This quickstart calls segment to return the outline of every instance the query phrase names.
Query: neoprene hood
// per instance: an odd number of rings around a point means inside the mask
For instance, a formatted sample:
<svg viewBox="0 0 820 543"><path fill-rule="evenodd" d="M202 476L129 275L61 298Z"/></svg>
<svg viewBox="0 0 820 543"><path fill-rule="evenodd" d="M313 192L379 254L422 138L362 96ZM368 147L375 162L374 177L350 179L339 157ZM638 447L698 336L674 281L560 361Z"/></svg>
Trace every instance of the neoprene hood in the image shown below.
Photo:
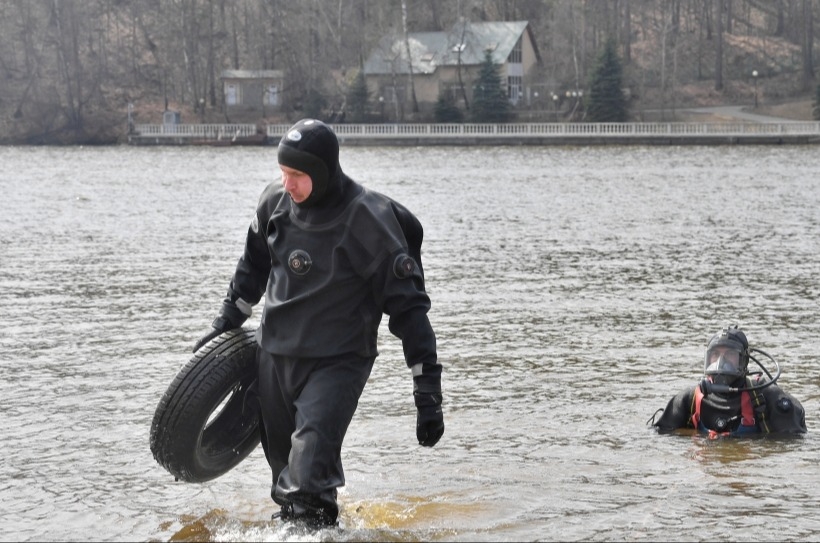
<svg viewBox="0 0 820 543"><path fill-rule="evenodd" d="M335 182L338 173L339 147L338 139L330 127L321 121L314 119L302 119L293 125L280 140L278 147L278 164L301 171L310 176L314 187L309 197L298 206L305 207L315 205L325 196L331 184Z"/></svg>
<svg viewBox="0 0 820 543"><path fill-rule="evenodd" d="M749 346L748 341L743 331L734 326L729 326L713 336L708 344L704 361L705 375L713 377L714 382L723 381L717 384L729 384L746 375L749 358Z"/></svg>

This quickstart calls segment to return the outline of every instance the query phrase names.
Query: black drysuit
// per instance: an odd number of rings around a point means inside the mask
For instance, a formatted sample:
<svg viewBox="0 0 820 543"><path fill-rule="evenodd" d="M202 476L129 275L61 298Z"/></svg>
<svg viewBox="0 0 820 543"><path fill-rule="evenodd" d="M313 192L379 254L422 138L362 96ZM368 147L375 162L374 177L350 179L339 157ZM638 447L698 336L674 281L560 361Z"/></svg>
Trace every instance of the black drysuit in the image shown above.
<svg viewBox="0 0 820 543"><path fill-rule="evenodd" d="M769 434L790 435L806 433L805 412L799 401L775 384L747 392L753 415L754 424L747 428L742 428L742 392L714 393L703 396L698 414L700 431L727 432L732 435L757 434ZM688 387L670 399L660 418L654 424L658 431L665 433L684 428L695 428L692 416L696 411L696 387ZM747 379L748 385L764 383Z"/></svg>
<svg viewBox="0 0 820 543"><path fill-rule="evenodd" d="M258 331L259 393L262 416L263 446L273 473L272 497L278 504L311 514L317 511L334 522L338 514L336 491L345 482L341 461L341 445L377 355L377 333L383 313L389 316L389 330L402 340L405 358L414 378L414 385L436 393L440 405L440 366L437 361L436 339L427 315L431 303L425 290L420 251L423 229L414 215L398 202L362 186L345 175L337 164L329 164L327 183L319 183L321 198L307 206L296 204L278 182L268 186L262 194L225 302L242 307L257 305L264 293L264 306Z"/></svg>

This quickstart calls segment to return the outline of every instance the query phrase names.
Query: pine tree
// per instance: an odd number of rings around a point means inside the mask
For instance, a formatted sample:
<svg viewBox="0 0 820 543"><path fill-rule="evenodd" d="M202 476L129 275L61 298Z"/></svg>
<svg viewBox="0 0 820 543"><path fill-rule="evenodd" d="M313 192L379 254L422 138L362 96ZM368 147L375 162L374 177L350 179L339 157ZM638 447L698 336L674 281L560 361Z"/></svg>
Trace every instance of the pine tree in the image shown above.
<svg viewBox="0 0 820 543"><path fill-rule="evenodd" d="M502 83L497 66L493 63L490 50L486 50L484 59L480 68L479 77L473 86L472 118L474 122L485 123L501 123L509 121L512 116L511 105L508 99L506 90Z"/></svg>
<svg viewBox="0 0 820 543"><path fill-rule="evenodd" d="M319 119L323 119L323 113L327 106L327 101L323 94L317 89L312 88L308 90L307 95L303 104L303 116Z"/></svg>
<svg viewBox="0 0 820 543"><path fill-rule="evenodd" d="M448 92L444 92L439 94L434 113L436 122L441 123L461 123L463 120L463 113L458 107L455 99L452 93Z"/></svg>
<svg viewBox="0 0 820 543"><path fill-rule="evenodd" d="M814 105L812 112L814 120L820 120L820 85L816 86Z"/></svg>
<svg viewBox="0 0 820 543"><path fill-rule="evenodd" d="M365 119L369 97L369 93L366 82L363 69L360 69L349 89L347 96L347 104L350 110L352 122L365 122Z"/></svg>
<svg viewBox="0 0 820 543"><path fill-rule="evenodd" d="M623 78L621 62L617 54L615 42L611 38L606 41L605 46L598 58L590 78L590 90L587 103L587 118L589 122L626 122L628 118L627 104L622 89L622 82Z"/></svg>

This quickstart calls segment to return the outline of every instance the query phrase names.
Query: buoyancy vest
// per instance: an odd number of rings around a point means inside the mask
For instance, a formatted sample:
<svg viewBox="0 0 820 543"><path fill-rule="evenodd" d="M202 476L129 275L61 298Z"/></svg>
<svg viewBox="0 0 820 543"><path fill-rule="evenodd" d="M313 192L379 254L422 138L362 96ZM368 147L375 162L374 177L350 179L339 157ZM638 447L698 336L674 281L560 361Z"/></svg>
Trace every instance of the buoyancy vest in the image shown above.
<svg viewBox="0 0 820 543"><path fill-rule="evenodd" d="M701 407L704 396L700 386L695 386L691 409L691 422L694 428L707 434L712 439L722 436L731 436L755 433L769 433L769 429L765 415L765 397L757 390L744 390L740 392L741 421L739 426L735 429L730 431L720 432L706 427L701 420ZM746 387L753 386L751 379L746 377Z"/></svg>

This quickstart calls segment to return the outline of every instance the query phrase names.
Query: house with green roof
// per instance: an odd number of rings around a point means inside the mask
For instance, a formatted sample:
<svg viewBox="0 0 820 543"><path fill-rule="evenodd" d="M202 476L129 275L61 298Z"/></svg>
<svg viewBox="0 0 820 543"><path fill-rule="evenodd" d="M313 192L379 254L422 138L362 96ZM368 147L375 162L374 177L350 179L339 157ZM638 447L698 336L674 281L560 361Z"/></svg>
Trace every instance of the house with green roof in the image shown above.
<svg viewBox="0 0 820 543"><path fill-rule="evenodd" d="M430 115L439 97L448 95L461 104L473 102L473 87L485 57L485 51L489 51L506 88L509 100L514 105L530 97L532 69L542 61L527 21L479 22L458 21L449 31L408 33L406 40L404 34L392 34L383 37L364 63L363 70L369 93L381 104L383 116L399 121L408 120L413 108L413 95L422 115Z"/></svg>

